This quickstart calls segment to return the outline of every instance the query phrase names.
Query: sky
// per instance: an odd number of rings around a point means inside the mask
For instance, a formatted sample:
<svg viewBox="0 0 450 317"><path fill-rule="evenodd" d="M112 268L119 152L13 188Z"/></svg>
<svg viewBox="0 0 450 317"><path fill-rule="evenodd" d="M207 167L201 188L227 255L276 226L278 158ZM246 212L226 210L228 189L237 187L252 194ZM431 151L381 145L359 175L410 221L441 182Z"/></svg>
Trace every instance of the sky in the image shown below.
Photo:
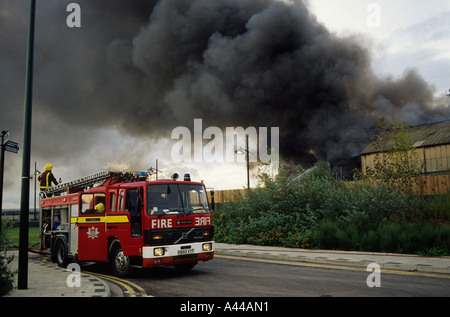
<svg viewBox="0 0 450 317"><path fill-rule="evenodd" d="M194 118L203 119L203 130L216 126L224 131L222 143L232 149L245 145L226 141L225 127L280 127L280 152L295 163L308 164L318 159L334 160L356 156L370 140L376 118L381 115L415 124L449 119L449 113L445 111L449 103L445 93L450 87L448 76L450 65L450 2L442 0L419 1L415 0L373 1L351 0L311 0L300 2L268 0L228 0L213 2L198 0L187 6L178 0L167 0L162 4L148 0L72 1L38 1L37 9L31 171L35 161L42 172L46 163L53 163L55 176L64 182L107 169L122 170L145 170L158 164L165 178L176 172L181 175L189 172L194 180L204 180L207 187L218 189L233 189L246 187L246 165L243 157L234 156L229 162L175 162L171 152L177 140L171 140L171 132L178 127L187 127L194 139ZM0 129L10 131L10 141L22 142L28 1L0 0ZM22 151L17 154L6 153L3 209L19 207ZM81 28L67 26L67 5L73 2L80 3ZM251 156L257 156L258 150L255 140L250 141Z"/></svg>
<svg viewBox="0 0 450 317"><path fill-rule="evenodd" d="M448 75L450 55L448 49L450 45L447 40L450 29L450 2L443 0L420 1L416 0L372 1L348 0L331 1L327 0L309 0L311 8L322 23L335 32L342 35L351 34L362 34L372 48L373 64L376 71L381 74L401 75L406 68L417 68L425 79L436 88L436 95L444 94L450 87ZM367 20L374 11L370 9L373 4L378 5L380 14L380 26L371 26L367 24Z"/></svg>

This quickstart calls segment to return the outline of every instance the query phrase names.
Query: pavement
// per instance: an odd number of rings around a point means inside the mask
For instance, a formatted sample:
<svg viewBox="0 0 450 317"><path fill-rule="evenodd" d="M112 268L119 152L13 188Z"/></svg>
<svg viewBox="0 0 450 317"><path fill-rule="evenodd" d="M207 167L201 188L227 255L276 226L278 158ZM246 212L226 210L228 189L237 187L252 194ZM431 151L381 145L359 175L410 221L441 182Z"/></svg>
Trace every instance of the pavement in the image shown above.
<svg viewBox="0 0 450 317"><path fill-rule="evenodd" d="M428 274L432 273L446 275L450 278L450 257L432 257L386 253L343 251L315 250L297 249L267 246L239 245L216 243L216 255L254 259L258 259L262 261L275 261L288 263L293 262L315 265L350 267L366 269L369 264L375 263L380 266L381 272L386 271L414 272Z"/></svg>
<svg viewBox="0 0 450 317"><path fill-rule="evenodd" d="M426 257L414 255L405 255L385 253L314 250L296 249L267 246L239 245L216 243L216 250L215 254L219 257L227 257L285 264L293 264L310 266L339 267L353 268L357 270L366 270L367 266L372 263L378 264L382 272L411 272L428 276L444 278L450 278L450 257ZM44 257L33 253L29 253L28 272L28 290L20 290L16 287L5 296L8 297L110 297L116 295L111 290L113 285L98 277L82 271L80 273L61 268ZM17 271L18 263L18 252L8 252L8 255L14 254L14 261L9 265L13 271ZM15 274L16 281L17 286L17 274Z"/></svg>
<svg viewBox="0 0 450 317"><path fill-rule="evenodd" d="M28 253L28 289L24 290L17 289L18 251L9 251L6 256L14 255L14 259L9 265L12 271L15 272L15 277L14 288L4 297L111 297L111 291L108 283L97 277L85 273L81 271L74 271L58 267L57 263L53 263L47 258L35 253Z"/></svg>

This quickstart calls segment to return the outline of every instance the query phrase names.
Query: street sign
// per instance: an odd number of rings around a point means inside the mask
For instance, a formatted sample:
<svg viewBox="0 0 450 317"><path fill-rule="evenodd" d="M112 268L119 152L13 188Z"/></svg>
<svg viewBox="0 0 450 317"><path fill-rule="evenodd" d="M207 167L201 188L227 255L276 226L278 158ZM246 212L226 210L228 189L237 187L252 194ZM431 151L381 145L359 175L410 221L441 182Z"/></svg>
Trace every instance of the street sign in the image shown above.
<svg viewBox="0 0 450 317"><path fill-rule="evenodd" d="M4 144L4 146L5 150L9 152L16 153L18 153L19 149L18 143L10 141L9 141Z"/></svg>
<svg viewBox="0 0 450 317"><path fill-rule="evenodd" d="M3 133L4 133L2 137L3 143L4 146L7 142L9 138L9 131L3 131Z"/></svg>

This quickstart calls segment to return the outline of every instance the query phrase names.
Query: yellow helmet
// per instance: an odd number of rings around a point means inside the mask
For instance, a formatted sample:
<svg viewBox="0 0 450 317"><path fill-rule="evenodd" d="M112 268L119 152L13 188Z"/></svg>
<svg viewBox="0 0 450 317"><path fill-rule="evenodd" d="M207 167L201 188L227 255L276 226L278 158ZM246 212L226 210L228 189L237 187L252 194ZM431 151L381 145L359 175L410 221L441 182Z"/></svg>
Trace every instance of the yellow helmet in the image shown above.
<svg viewBox="0 0 450 317"><path fill-rule="evenodd" d="M98 203L95 207L94 209L98 211L99 212L103 212L105 209L105 205L102 203Z"/></svg>
<svg viewBox="0 0 450 317"><path fill-rule="evenodd" d="M51 171L52 169L52 165L49 163L45 165L45 170L47 171Z"/></svg>

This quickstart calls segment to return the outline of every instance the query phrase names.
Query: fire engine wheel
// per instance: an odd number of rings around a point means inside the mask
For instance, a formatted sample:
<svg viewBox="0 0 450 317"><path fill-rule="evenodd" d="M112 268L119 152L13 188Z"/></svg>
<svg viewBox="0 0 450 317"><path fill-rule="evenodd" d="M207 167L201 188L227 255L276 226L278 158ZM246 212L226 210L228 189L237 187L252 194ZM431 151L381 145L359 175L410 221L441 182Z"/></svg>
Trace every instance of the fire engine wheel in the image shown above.
<svg viewBox="0 0 450 317"><path fill-rule="evenodd" d="M63 240L59 239L56 243L53 256L55 261L59 267L63 267L63 268L67 267L68 262L67 251Z"/></svg>
<svg viewBox="0 0 450 317"><path fill-rule="evenodd" d="M129 275L131 271L131 266L130 259L129 257L124 255L121 246L117 243L113 248L111 253L111 257L110 257L112 269L115 275L119 277L125 277Z"/></svg>

